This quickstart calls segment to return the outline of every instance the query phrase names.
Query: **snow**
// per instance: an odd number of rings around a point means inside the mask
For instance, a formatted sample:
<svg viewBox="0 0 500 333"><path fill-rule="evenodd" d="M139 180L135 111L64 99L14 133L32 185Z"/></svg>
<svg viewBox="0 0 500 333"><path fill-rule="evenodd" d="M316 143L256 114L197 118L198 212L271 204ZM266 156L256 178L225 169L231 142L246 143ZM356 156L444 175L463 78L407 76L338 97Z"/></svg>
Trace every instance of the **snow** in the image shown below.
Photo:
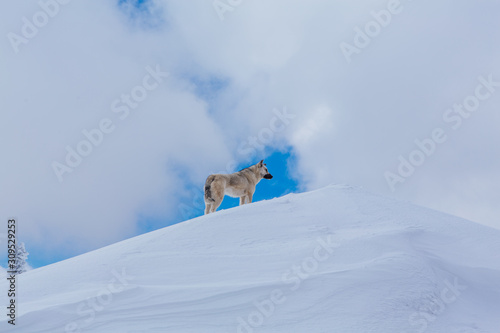
<svg viewBox="0 0 500 333"><path fill-rule="evenodd" d="M276 332L458 332L463 333L500 332L500 231L442 213L367 192L359 188L337 185L306 193L289 195L218 212L133 238L68 260L27 272L18 276L18 310L15 328L8 324L5 314L0 317L0 332L173 332L177 333ZM7 281L1 281L0 290L7 290Z"/></svg>

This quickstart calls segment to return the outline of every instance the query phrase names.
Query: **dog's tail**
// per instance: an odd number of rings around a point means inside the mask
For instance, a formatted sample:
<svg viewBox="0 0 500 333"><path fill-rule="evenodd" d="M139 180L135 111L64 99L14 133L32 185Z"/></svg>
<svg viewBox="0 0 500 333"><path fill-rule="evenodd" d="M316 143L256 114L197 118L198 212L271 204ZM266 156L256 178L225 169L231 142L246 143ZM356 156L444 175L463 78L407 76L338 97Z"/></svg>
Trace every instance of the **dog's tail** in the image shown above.
<svg viewBox="0 0 500 333"><path fill-rule="evenodd" d="M215 176L216 175L211 175L207 178L204 189L205 190L204 195L205 202L214 202L216 201L212 198L211 187L213 180L214 182Z"/></svg>

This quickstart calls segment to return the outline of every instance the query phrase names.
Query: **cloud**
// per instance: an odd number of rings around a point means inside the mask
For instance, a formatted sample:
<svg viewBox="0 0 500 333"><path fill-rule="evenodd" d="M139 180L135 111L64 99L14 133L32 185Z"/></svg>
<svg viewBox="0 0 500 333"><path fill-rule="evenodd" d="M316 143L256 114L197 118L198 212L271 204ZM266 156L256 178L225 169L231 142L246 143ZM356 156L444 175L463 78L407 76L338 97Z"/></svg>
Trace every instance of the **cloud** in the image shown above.
<svg viewBox="0 0 500 333"><path fill-rule="evenodd" d="M144 1L140 10L111 2L94 1L60 4L58 12L15 52L8 38L1 39L3 72L8 79L1 82L2 140L0 147L5 159L1 175L1 217L17 214L23 235L33 243L54 253L63 248L76 254L138 233L138 218L146 216L157 221L172 221L179 218L179 205L210 171L224 170L228 161L241 158L237 148L269 125L275 110L285 108L296 116L269 146L275 148L292 147L297 160L296 176L305 190L333 183L351 183L498 227L499 210L493 203L500 180L495 176L500 162L497 154L500 91L494 94L455 132L442 119L444 111L474 92L478 77L490 75L500 81L499 50L494 33L500 26L493 14L500 5L492 3L401 1L400 9L378 33L373 33L368 44L347 60L340 47L343 42L354 45L358 29L365 29L389 8L389 1L366 1L354 4L337 1L243 1L225 14L222 22L210 1L159 1ZM415 148L414 140L427 138L435 127L444 127L449 137L395 192L391 192L383 173L397 170L399 155L406 156ZM64 162L68 146L74 149L86 138L83 132L95 130L103 119L110 119L115 127L60 183L52 167L53 161ZM3 37L12 32L22 35L23 17L32 20L42 7L35 1L9 4L1 16ZM139 94L150 67L169 74L123 119L120 112L113 112L113 101L124 107L123 95Z"/></svg>
<svg viewBox="0 0 500 333"><path fill-rule="evenodd" d="M137 215L142 214L171 218L177 215L176 191L185 187L168 167L171 160L183 166L194 179L203 176L202 165L192 162L194 158L206 161L203 166L215 168L213 161L230 159L229 152L222 143L223 136L216 123L209 117L206 103L184 89L175 77L163 75L154 90L148 91L144 99L140 93L145 78L153 70L168 73L169 53L161 58L147 53L161 54L163 47L157 48L165 39L160 33L136 30L126 26L127 20L117 7L95 2L84 5L78 2L71 2L65 6L39 34L25 45L21 45L19 53L10 52L10 46L3 40L6 60L3 67L9 78L9 86L3 85L3 111L2 132L7 139L0 143L2 151L8 161L2 171L2 185L9 191L2 192L2 216L16 213L20 228L20 237L26 237L33 243L57 251L62 245L74 253L86 250L137 234ZM80 155L81 162L59 177L53 167L54 162L67 166L68 151L89 151L88 157ZM90 141L84 133L99 130L102 119L109 119L113 130L100 139L98 133L94 139L100 144L78 146L82 141ZM19 6L29 13L39 9L24 4L11 4L20 13ZM15 30L21 24L11 19L6 26ZM124 102L124 95L132 95L131 105ZM146 81L150 86L156 83L151 77ZM133 99L134 90L139 99Z"/></svg>

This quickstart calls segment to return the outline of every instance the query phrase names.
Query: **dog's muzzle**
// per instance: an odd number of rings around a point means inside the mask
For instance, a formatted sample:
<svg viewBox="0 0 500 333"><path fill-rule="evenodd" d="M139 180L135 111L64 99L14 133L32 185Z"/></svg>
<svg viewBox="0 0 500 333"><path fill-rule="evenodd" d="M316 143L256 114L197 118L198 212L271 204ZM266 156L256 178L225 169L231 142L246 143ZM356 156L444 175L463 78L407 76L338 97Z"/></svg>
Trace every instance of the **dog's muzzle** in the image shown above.
<svg viewBox="0 0 500 333"><path fill-rule="evenodd" d="M263 177L266 179L271 179L274 177L270 174L267 174Z"/></svg>

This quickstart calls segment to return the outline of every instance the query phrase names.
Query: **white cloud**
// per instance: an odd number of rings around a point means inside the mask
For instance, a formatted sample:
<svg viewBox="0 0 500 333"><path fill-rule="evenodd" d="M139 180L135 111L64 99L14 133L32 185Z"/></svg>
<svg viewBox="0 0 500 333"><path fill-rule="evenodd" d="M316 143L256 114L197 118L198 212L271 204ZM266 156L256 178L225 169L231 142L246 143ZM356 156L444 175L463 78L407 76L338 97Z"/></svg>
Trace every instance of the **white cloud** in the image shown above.
<svg viewBox="0 0 500 333"><path fill-rule="evenodd" d="M242 142L268 125L274 108L284 107L297 116L279 137L294 148L298 157L298 177L305 188L315 188L331 182L352 183L499 227L500 210L490 201L458 196L445 203L436 199L438 193L478 193L478 197L495 198L500 179L491 176L499 169L497 153L500 90L457 131L449 132L450 139L392 194L385 181L383 172L397 168L398 157L414 150L414 140L424 138L436 127L443 126L443 111L473 92L478 76L492 74L500 81L499 50L494 33L500 24L491 13L498 11L498 4L461 2L445 3L402 1L403 10L348 63L339 46L341 42L353 42L356 26L362 27L374 17L369 13L387 8L387 1L349 3L337 1L245 1L221 21L209 1L156 1L145 20L131 20L112 1L69 2L15 54L7 38L0 40L2 71L8 79L0 82L2 115L0 148L5 159L1 175L1 216L17 214L25 236L35 243L57 250L63 245L84 251L137 233L137 216L149 215L167 220L179 214L177 197L189 195L187 179L200 184L209 171L224 169ZM112 119L117 128L60 184L51 167L53 160L64 161L67 145L74 147L83 139L82 130L95 128L104 117ZM157 66L171 75L122 121L111 109L111 103L142 83L147 66ZM1 35L21 31L22 16L30 17L41 8L34 2L11 2L2 14ZM193 86L192 78L223 83L221 87L211 87L201 96ZM480 179L480 186L464 179Z"/></svg>
<svg viewBox="0 0 500 333"><path fill-rule="evenodd" d="M204 168L217 166L217 160L227 160L230 156L222 142L223 136L215 122L208 116L206 104L179 88L175 77L168 77L139 104L124 120L120 119L121 113L114 113L112 103L143 83L147 66L169 72L169 55L159 58L165 36L148 32L133 32L124 26L125 19L117 8L96 2L84 4L74 1L62 9L50 24L16 54L4 43L6 61L2 63L10 83L2 85L3 116L1 129L6 139L0 143L3 154L10 163L5 163L2 171L2 185L7 191L2 191L2 216L16 215L20 228L21 237L29 238L32 247L41 244L55 251L62 246L72 247L74 251L82 251L130 236L137 232L136 220L139 214L168 217L177 216L176 189L183 187L176 174L169 174L169 162L174 160L186 168L186 173L195 178L203 174ZM79 142L86 139L82 131L96 129L103 118L108 118L113 122L114 130L104 136L103 141L70 173L63 174L63 182L59 182L51 166L54 161L64 164L68 146L75 150ZM204 164L192 163L194 158L204 160ZM18 13L23 4L12 4ZM15 29L19 23L6 26Z"/></svg>

